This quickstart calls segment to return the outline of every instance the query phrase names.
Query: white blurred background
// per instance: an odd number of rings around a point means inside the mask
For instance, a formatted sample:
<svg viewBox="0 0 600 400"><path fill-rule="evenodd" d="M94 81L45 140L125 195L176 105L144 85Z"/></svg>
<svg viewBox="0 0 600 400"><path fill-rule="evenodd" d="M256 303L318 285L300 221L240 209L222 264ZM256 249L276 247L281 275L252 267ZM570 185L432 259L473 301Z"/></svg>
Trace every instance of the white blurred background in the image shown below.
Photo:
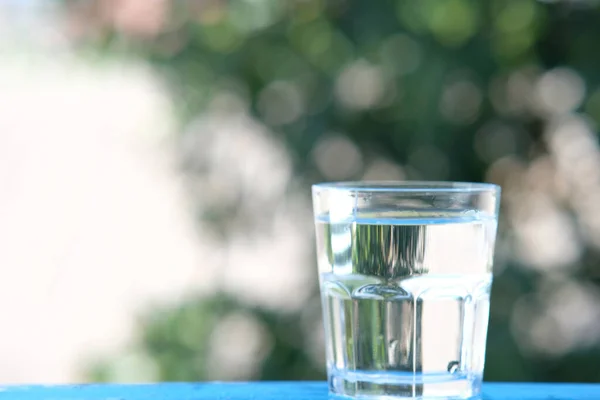
<svg viewBox="0 0 600 400"><path fill-rule="evenodd" d="M134 314L142 304L183 295L188 291L207 287L211 282L196 267L203 250L189 212L172 152L174 127L171 106L160 81L142 62L113 60L100 63L73 54L68 43L52 25L60 16L53 13L49 2L35 1L0 2L0 189L0 313L2 320L0 347L0 382L68 382L78 380L78 363L92 352L114 351L130 337Z"/></svg>

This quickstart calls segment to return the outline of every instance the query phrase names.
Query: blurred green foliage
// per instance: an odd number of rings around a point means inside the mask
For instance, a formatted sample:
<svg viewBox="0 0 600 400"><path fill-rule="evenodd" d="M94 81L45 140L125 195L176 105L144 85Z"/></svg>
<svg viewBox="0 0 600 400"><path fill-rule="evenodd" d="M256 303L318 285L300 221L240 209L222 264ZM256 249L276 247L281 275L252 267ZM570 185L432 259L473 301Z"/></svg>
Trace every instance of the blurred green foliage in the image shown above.
<svg viewBox="0 0 600 400"><path fill-rule="evenodd" d="M252 116L269 127L274 137L286 146L292 159L294 175L308 195L308 184L321 180L361 178L363 166L348 173L324 170L314 158L315 149L324 138L341 135L360 149L365 165L381 157L403 167L406 178L472 181L489 180L490 166L505 156L525 164L548 151L543 135L548 117L526 103L533 90L528 79L557 67L568 67L585 81L585 98L573 109L600 123L600 54L597 40L600 36L600 9L596 2L512 0L390 0L368 1L332 0L278 0L184 1L169 2L160 30L140 33L103 22L85 41L113 52L144 57L168 79L184 126L202 114L221 91L233 92L245 102ZM300 315L249 307L222 294L210 299L196 299L162 310L155 310L140 322L141 333L136 350L145 354L158 366L157 380L200 380L208 378L206 359L208 339L217 320L229 312L241 310L254 315L267 327L274 342L260 367L257 379L315 379L324 377L324 365L302 351L306 345ZM599 346L558 358L521 352L510 328L511 310L520 297L535 292L541 273L522 268L506 248L498 249L503 267L494 283L486 373L487 380L538 381L597 381L600 377L596 364L600 354ZM577 273L580 279L597 277L598 252L587 248ZM226 241L230 231L225 220L229 212L216 212L211 219ZM96 366L91 374L98 380L110 380L114 362ZM482 133L502 126L509 134L495 138ZM501 222L500 237L509 240L512 234L505 220ZM67 3L78 12L83 9L80 2Z"/></svg>
<svg viewBox="0 0 600 400"><path fill-rule="evenodd" d="M126 368L144 368L145 357L151 357L150 363L157 366L158 370L149 372L162 381L194 381L210 376L211 365L207 363L209 350L209 339L215 325L222 317L234 312L238 314L248 313L269 327L269 332L272 343L260 366L257 378L265 377L275 380L313 380L323 378L323 369L311 362L305 351L305 345L300 325L302 321L297 315L284 315L270 312L241 303L227 296L218 295L209 299L203 298L193 299L173 307L153 310L140 321L140 336L137 341L137 348L131 349L122 357L92 366L89 371L90 376L94 381L108 382L121 379L119 368L124 359ZM126 376L136 376L135 372L125 371ZM142 379L147 379L143 371L140 375ZM128 363L132 358L137 360Z"/></svg>

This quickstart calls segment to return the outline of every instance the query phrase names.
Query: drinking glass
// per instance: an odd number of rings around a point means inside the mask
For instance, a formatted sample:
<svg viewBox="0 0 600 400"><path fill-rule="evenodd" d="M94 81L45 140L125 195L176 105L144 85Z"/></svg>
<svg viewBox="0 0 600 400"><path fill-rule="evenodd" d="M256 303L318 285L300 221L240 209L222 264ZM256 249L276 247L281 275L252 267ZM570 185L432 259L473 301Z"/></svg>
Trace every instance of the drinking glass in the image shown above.
<svg viewBox="0 0 600 400"><path fill-rule="evenodd" d="M463 399L474 397L480 393L483 376L492 274L492 263L501 188L493 184L442 182L408 182L348 182L315 184L312 189L316 231L318 265L326 340L326 354L329 389L332 394L366 398Z"/></svg>

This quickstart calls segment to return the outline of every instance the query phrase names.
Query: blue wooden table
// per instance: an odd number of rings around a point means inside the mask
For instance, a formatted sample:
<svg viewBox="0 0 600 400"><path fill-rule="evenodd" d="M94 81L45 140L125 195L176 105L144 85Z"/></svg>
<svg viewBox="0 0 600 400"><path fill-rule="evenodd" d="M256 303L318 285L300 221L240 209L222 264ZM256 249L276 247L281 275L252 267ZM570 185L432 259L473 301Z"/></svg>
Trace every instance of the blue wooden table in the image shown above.
<svg viewBox="0 0 600 400"><path fill-rule="evenodd" d="M328 399L326 382L261 382L259 383L177 383L134 385L87 385L65 386L0 386L0 400L15 399L32 400L188 400L318 400ZM600 384L544 384L522 383L485 383L483 400L600 400Z"/></svg>

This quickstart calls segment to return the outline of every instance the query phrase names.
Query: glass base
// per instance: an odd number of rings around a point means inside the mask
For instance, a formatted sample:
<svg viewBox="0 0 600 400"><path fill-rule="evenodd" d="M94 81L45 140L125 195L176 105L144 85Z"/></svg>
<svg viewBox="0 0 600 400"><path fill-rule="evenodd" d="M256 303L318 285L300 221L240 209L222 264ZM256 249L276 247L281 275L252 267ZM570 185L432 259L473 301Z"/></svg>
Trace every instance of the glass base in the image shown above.
<svg viewBox="0 0 600 400"><path fill-rule="evenodd" d="M433 374L417 374L387 371L336 371L329 374L329 391L335 397L348 397L366 399L378 399L449 400L457 400L476 399L480 398L482 378L463 375Z"/></svg>

